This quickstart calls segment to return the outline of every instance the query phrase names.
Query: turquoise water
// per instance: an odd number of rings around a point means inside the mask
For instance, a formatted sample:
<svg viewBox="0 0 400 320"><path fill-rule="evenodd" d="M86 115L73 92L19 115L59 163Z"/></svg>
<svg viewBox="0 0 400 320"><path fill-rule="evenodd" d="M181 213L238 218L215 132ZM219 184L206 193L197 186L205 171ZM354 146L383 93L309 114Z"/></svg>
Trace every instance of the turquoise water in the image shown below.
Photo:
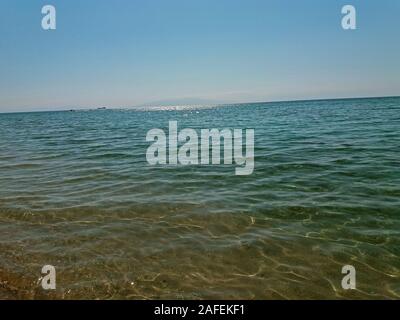
<svg viewBox="0 0 400 320"><path fill-rule="evenodd" d="M213 107L169 107L116 110L0 114L0 298L126 298L130 299L187 298L269 299L400 298L400 98L376 98L368 99L332 100L245 104ZM178 121L179 128L250 128L255 130L255 170L251 176L235 176L234 165L206 166L150 166L146 161L146 133L153 128L168 129L168 121ZM46 264L55 265L57 272L57 291L44 292L38 283L41 267ZM341 288L342 266L352 264L357 270L357 290L346 291Z"/></svg>

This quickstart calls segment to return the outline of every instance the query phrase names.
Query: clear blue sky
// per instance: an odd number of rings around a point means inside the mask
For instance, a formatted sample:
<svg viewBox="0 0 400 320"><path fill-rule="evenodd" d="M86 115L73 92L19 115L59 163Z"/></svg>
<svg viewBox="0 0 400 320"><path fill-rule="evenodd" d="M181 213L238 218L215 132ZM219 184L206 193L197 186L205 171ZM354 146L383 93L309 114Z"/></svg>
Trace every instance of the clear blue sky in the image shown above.
<svg viewBox="0 0 400 320"><path fill-rule="evenodd" d="M360 1L316 0L67 0L0 0L0 111L13 111L59 109L74 107L118 106L131 106L161 101L167 102L198 101L234 102L367 96L400 95L400 0L364 0ZM46 4L53 4L57 10L57 31L44 31L41 27L41 7ZM346 4L353 4L357 10L357 31L346 31L341 28L341 7Z"/></svg>

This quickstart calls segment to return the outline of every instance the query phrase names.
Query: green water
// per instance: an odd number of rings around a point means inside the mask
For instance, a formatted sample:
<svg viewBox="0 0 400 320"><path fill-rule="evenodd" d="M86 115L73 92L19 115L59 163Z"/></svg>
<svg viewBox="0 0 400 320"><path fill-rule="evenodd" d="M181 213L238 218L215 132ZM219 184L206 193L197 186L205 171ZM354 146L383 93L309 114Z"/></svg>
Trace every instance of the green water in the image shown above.
<svg viewBox="0 0 400 320"><path fill-rule="evenodd" d="M186 298L273 299L400 298L400 98L311 101L248 104L214 107L169 107L152 109L0 114L0 298L131 299ZM234 165L208 166L149 166L145 156L149 143L145 140L148 129L157 128L168 129L168 121L177 121L179 128L251 128L255 130L255 170L251 176L235 176ZM57 272L57 290L44 292L39 283L41 267L46 264L55 265ZM357 270L357 290L343 291L341 268L352 264Z"/></svg>

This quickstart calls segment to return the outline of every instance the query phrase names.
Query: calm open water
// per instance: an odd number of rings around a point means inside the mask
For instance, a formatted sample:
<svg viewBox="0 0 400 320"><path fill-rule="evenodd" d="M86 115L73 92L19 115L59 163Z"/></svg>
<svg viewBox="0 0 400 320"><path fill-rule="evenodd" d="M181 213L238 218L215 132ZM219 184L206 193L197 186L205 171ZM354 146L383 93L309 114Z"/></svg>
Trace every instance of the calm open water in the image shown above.
<svg viewBox="0 0 400 320"><path fill-rule="evenodd" d="M380 98L247 104L205 108L193 107L81 112L57 112L0 114L0 298L126 298L130 299L163 298L293 299L336 298L400 298L400 98ZM252 176L235 176L233 166L148 166L145 155L149 143L145 141L147 131L153 128L167 128L170 120L177 120L179 128L255 128L255 170ZM44 264L55 265L57 272L57 291L45 292L37 282ZM341 268L349 263L357 269L357 291L343 291Z"/></svg>

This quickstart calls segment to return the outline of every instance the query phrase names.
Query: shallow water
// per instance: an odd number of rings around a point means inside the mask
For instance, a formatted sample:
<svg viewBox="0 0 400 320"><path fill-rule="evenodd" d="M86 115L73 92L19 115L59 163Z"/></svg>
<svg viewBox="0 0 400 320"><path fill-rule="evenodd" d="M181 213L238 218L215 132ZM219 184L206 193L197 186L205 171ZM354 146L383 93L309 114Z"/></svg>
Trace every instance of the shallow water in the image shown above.
<svg viewBox="0 0 400 320"><path fill-rule="evenodd" d="M382 98L246 104L215 107L173 107L152 109L0 114L0 298L78 298L179 299L186 298L271 299L400 298L400 98ZM166 128L171 120L177 120L179 128L255 128L255 170L251 176L235 176L233 166L148 166L145 155L149 143L145 140L148 129ZM57 272L57 291L44 291L39 284L40 271L44 264L55 265ZM351 264L357 269L357 290L346 291L341 288L342 266Z"/></svg>

